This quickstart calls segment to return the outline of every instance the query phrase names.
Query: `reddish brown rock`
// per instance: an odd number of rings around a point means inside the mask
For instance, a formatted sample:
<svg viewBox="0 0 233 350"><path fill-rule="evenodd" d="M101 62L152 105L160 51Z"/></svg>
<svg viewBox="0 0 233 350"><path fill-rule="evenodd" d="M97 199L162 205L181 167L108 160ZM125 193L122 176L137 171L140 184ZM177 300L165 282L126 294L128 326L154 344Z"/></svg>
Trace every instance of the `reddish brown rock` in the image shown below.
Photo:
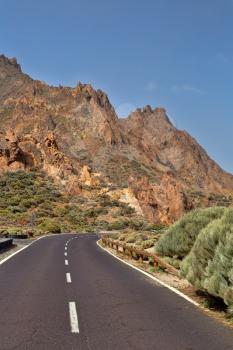
<svg viewBox="0 0 233 350"><path fill-rule="evenodd" d="M182 216L185 211L191 209L191 204L189 204L184 189L183 185L179 182L175 180L173 176L167 174L163 175L159 184L151 184L146 177L136 182L134 179L130 179L129 184L142 209L143 212L149 221L157 223L169 224L173 222Z"/></svg>
<svg viewBox="0 0 233 350"><path fill-rule="evenodd" d="M152 221L168 223L174 221L193 206L202 204L211 205L210 197L233 195L233 176L225 172L209 157L205 151L188 133L178 130L169 120L164 109L147 106L132 113L125 119L118 118L106 94L100 90L95 90L91 85L78 83L75 88L48 86L45 82L35 81L23 73L16 60L0 56L0 171L23 169L42 168L70 193L80 194L82 182L89 186L112 187L120 189L127 187L129 179L133 192L147 218ZM188 192L197 197L190 202ZM96 178L95 173L100 174ZM200 200L195 199L199 196Z"/></svg>

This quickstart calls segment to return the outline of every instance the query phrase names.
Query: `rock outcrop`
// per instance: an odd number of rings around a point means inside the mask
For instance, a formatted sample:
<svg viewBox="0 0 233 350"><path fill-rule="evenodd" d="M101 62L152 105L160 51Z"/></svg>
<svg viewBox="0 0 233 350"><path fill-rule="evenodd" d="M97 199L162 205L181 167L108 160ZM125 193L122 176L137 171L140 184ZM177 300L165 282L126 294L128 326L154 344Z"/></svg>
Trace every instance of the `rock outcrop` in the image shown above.
<svg viewBox="0 0 233 350"><path fill-rule="evenodd" d="M135 179L130 179L129 185L138 201L142 210L146 215L149 221L159 223L165 224L165 225L175 221L181 217L185 211L192 209L192 205L185 194L185 190L183 185L179 181L175 180L173 176L167 174L163 176L159 184L151 184L147 177L135 182Z"/></svg>
<svg viewBox="0 0 233 350"><path fill-rule="evenodd" d="M129 190L131 203L136 203L137 210L141 210L150 221L168 223L172 222L198 203L211 205L210 196L223 196L228 197L233 195L233 176L225 172L209 157L205 151L188 133L176 129L167 116L165 109L146 106L133 112L125 119L119 119L106 94L100 90L95 90L91 85L78 83L74 88L48 86L45 82L36 81L24 74L16 59L9 59L2 55L0 61L0 171L23 169L29 170L36 167L44 170L69 192L75 195L82 191L82 186L115 188L123 193L123 189ZM189 192L195 193L201 197L199 201L190 200Z"/></svg>

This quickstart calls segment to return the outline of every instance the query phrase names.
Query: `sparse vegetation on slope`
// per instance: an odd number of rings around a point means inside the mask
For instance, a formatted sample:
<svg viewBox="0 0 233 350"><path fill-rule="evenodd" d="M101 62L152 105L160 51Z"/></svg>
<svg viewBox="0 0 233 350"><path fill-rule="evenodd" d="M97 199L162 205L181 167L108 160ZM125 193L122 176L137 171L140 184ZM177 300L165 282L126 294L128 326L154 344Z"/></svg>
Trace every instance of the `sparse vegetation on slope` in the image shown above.
<svg viewBox="0 0 233 350"><path fill-rule="evenodd" d="M58 204L63 205L67 202L67 199L63 196L61 194L49 178L42 172L37 171L26 173L22 171L15 172L10 172L0 175L0 225L2 233L16 234L22 233L26 227L27 231L32 235L35 233L40 231L40 226L43 226L48 218L52 218L55 222L56 216L55 211Z"/></svg>
<svg viewBox="0 0 233 350"><path fill-rule="evenodd" d="M0 232L6 234L14 234L29 233L30 235L46 233L55 233L75 231L80 231L84 232L97 231L101 229L122 229L136 225L139 220L135 211L126 204L113 200L107 195L91 195L87 198L80 196L66 196L45 173L40 171L32 171L28 172L20 171L10 172L0 175ZM117 215L117 219L113 218Z"/></svg>

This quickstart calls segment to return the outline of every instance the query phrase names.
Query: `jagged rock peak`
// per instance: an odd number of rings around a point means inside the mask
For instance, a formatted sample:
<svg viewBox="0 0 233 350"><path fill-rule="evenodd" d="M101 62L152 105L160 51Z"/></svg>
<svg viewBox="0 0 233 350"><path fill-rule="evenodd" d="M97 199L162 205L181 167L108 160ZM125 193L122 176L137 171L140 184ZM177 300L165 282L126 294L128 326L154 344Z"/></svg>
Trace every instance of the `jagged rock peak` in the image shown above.
<svg viewBox="0 0 233 350"><path fill-rule="evenodd" d="M144 114L147 113L153 113L153 110L151 106L149 105L145 105L147 106L143 107L142 111Z"/></svg>
<svg viewBox="0 0 233 350"><path fill-rule="evenodd" d="M100 107L104 108L108 107L112 109L114 109L113 108L106 93L99 89L97 90L94 89L91 84L83 84L79 81L74 89L74 95L82 93L81 94L85 95L88 100L91 100L92 98L97 102Z"/></svg>
<svg viewBox="0 0 233 350"><path fill-rule="evenodd" d="M131 115L137 113L143 116L150 115L156 113L158 116L158 114L162 115L166 115L166 109L161 107L157 107L153 109L150 105L145 105L144 107L140 108L138 108L134 111L129 114Z"/></svg>
<svg viewBox="0 0 233 350"><path fill-rule="evenodd" d="M17 59L15 57L11 58L9 58L2 54L1 56L0 54L0 66L6 66L8 65L15 68L20 72L22 72L20 64L18 64Z"/></svg>
<svg viewBox="0 0 233 350"><path fill-rule="evenodd" d="M154 109L149 105L147 105L141 108L137 108L136 110L129 114L128 120L142 120L142 121L146 118L147 121L148 119L148 118L152 120L157 120L164 121L172 126L173 126L168 116L165 108L159 107L158 107Z"/></svg>

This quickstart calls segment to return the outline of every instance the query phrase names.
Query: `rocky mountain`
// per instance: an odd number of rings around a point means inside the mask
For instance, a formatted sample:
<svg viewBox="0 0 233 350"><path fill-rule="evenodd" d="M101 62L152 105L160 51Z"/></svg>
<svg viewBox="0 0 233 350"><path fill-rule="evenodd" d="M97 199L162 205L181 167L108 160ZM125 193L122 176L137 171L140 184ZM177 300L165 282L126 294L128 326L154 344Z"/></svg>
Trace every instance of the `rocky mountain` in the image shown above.
<svg viewBox="0 0 233 350"><path fill-rule="evenodd" d="M2 55L0 61L0 168L2 172L20 169L42 169L55 179L64 191L75 196L87 190L93 190L108 194L122 201L130 203L139 213L143 213L148 220L157 223L170 223L177 219L186 211L194 207L218 204L230 205L233 192L233 176L223 171L208 155L205 151L187 132L178 130L169 120L164 108L153 109L149 106L134 111L125 119L119 119L106 94L100 90L95 90L91 85L78 83L76 87L52 87L43 82L34 80L22 72L21 68L15 59L10 59Z"/></svg>

